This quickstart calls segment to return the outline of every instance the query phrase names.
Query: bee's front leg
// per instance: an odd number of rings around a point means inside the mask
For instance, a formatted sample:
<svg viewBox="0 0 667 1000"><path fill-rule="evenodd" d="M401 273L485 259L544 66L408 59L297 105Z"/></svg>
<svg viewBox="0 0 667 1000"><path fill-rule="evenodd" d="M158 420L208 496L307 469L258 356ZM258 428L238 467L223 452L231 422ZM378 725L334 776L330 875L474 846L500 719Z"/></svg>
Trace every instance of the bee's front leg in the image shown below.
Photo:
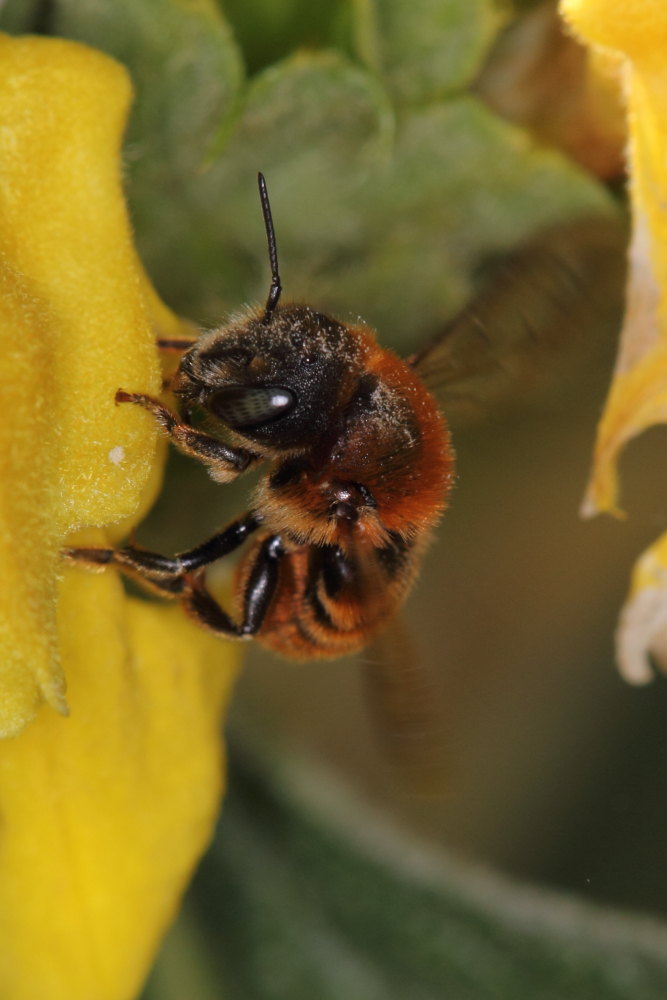
<svg viewBox="0 0 667 1000"><path fill-rule="evenodd" d="M171 411L160 401L149 395L141 393L133 393L118 389L115 398L117 403L132 403L143 407L151 412L159 424L169 435L175 446L181 451L198 459L208 465L211 475L217 482L224 483L232 481L253 463L259 460L260 456L244 448L232 447L198 429L192 427L187 421Z"/></svg>

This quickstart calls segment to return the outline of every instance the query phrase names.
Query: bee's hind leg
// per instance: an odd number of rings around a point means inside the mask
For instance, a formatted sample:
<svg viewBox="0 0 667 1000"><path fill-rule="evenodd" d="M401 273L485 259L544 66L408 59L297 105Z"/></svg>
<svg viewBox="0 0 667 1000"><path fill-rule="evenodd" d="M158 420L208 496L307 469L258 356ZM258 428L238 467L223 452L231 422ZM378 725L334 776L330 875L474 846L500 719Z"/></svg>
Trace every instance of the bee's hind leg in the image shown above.
<svg viewBox="0 0 667 1000"><path fill-rule="evenodd" d="M203 626L217 633L240 638L255 636L263 623L276 592L279 578L279 566L285 550L279 535L270 535L261 542L248 576L243 595L243 619L240 625L235 624L229 616L205 587L198 575L193 586L188 587L183 594L182 601L187 612Z"/></svg>

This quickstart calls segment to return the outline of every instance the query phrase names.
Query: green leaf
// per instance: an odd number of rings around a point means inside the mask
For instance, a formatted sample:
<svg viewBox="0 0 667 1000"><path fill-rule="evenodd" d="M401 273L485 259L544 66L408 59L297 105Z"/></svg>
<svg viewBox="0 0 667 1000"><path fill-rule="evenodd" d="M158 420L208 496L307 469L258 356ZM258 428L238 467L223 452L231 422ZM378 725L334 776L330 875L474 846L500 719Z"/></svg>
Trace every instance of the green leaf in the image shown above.
<svg viewBox="0 0 667 1000"><path fill-rule="evenodd" d="M359 54L369 68L377 72L398 104L422 104L437 100L470 84L478 71L500 21L493 4L487 0L411 0L410 4L402 0L351 0L354 17L354 30Z"/></svg>
<svg viewBox="0 0 667 1000"><path fill-rule="evenodd" d="M130 167L163 157L169 158L173 173L200 170L212 137L234 112L243 75L241 57L228 25L212 0L117 0L112 4L101 4L96 0L54 0L53 33L84 41L117 58L129 68L136 88L136 104L128 137L128 158Z"/></svg>
<svg viewBox="0 0 667 1000"><path fill-rule="evenodd" d="M260 168L267 177L288 298L310 298L317 275L329 268L331 259L346 255L358 239L365 222L356 205L359 186L376 174L390 154L394 122L391 109L374 79L333 52L316 55L298 55L257 76L248 89L245 105L236 127L220 157L203 178L195 194L197 215L203 221L205 205L217 195L222 201L214 229L209 231L211 248L218 241L217 257L228 291L227 306L233 306L247 298L264 298L268 285L268 264L255 178ZM246 263L246 280L242 282L238 262Z"/></svg>
<svg viewBox="0 0 667 1000"><path fill-rule="evenodd" d="M341 0L318 0L317 4L309 0L220 0L220 5L243 49L249 72L253 73L292 54L297 49L303 48L311 50L329 45L334 28L345 5Z"/></svg>
<svg viewBox="0 0 667 1000"><path fill-rule="evenodd" d="M181 261L187 259L197 269L209 246L200 246L195 237L198 220L189 203L189 192L196 184L222 134L231 127L241 98L243 71L240 53L228 26L212 0L117 0L112 4L101 4L94 0L54 0L53 31L98 47L127 65L135 85L136 99L126 142L128 193L140 248L149 269L155 274L170 302L179 301L168 293L171 274L178 273ZM205 208L206 218L219 207L217 199ZM166 255L171 261L170 268L161 264Z"/></svg>
<svg viewBox="0 0 667 1000"><path fill-rule="evenodd" d="M309 294L312 275L325 266L330 255L344 254L360 229L360 221L353 196L360 182L387 153L394 118L374 80L334 53L309 56L297 56L257 76L247 88L241 110L217 155L196 171L182 170L166 159L135 173L133 192L140 246L167 299L189 314L215 321L221 314L248 300L264 299L268 285L268 261L256 183L257 170L266 172L274 212L283 271L287 277L289 298Z"/></svg>
<svg viewBox="0 0 667 1000"><path fill-rule="evenodd" d="M130 195L140 250L159 289L171 305L204 323L214 323L246 301L263 301L268 287L268 263L254 176L259 169L266 174L275 219L286 298L309 301L346 319L361 315L379 329L383 340L409 350L434 333L467 298L478 261L509 248L547 223L614 209L603 189L557 153L538 148L520 130L501 121L472 96L456 93L478 70L498 16L488 0L422 0L410 5L391 0L376 8L370 0L351 0L347 8L356 41L347 48L374 70L353 63L342 51L299 52L243 83L239 53L227 22L213 3L153 0L100 5L92 0L54 0L57 29L102 47L126 61L137 84L137 107L127 144ZM296 1L275 4L274 15L291 20ZM253 30L268 43L271 21L258 18Z"/></svg>
<svg viewBox="0 0 667 1000"><path fill-rule="evenodd" d="M44 7L42 0L6 0L0 7L0 30L14 34L38 31L42 18Z"/></svg>
<svg viewBox="0 0 667 1000"><path fill-rule="evenodd" d="M392 156L388 163L356 191L355 208L363 222L358 241L347 248L313 286L309 296L339 312L356 302L363 315L392 341L408 349L432 334L470 295L475 268L481 259L506 251L523 238L561 219L612 210L605 192L557 154L537 148L524 133L496 118L476 98L464 96L419 110L400 119Z"/></svg>
<svg viewBox="0 0 667 1000"><path fill-rule="evenodd" d="M202 967L217 990L203 988L201 996L223 995L229 1000L337 1000L349 996L357 1000L442 1000L449 997L463 1000L662 1000L667 992L667 928L656 922L606 910L512 882L430 849L392 828L388 821L371 812L330 778L301 766L277 772L237 761L218 839L198 875L185 912L183 931L189 941L194 924L208 945L191 972L201 978ZM170 990L171 947L182 957L178 924L166 943L153 980L152 1000L175 1000L180 995Z"/></svg>

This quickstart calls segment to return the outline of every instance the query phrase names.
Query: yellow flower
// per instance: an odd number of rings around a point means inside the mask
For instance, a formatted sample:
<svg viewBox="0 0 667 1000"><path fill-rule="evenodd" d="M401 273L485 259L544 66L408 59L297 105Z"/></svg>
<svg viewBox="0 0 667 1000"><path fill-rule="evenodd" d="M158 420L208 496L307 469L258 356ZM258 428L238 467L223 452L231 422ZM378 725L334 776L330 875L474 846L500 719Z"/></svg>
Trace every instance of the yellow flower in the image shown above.
<svg viewBox="0 0 667 1000"><path fill-rule="evenodd" d="M0 996L9 1000L130 1000L141 987L159 938L210 835L222 789L220 723L235 672L233 649L187 622L178 608L127 599L117 575L62 568L58 553L71 532L83 530L87 543L105 545L139 519L158 488L155 422L138 408L113 405L117 387L157 392L161 378L154 345L156 332L182 334L185 326L158 301L134 252L120 181L119 148L131 93L126 72L109 58L77 44L53 39L0 37L0 328L2 339L0 451L0 557L3 561L0 605L0 839Z"/></svg>
<svg viewBox="0 0 667 1000"><path fill-rule="evenodd" d="M667 4L662 0L561 0L561 9L569 23L587 42L617 51L624 60L630 137L629 158L633 227L625 320L613 382L598 431L592 475L584 502L585 514L607 511L618 513L617 461L623 445L653 424L667 422L667 214L663 208L667 202ZM635 567L630 595L618 631L618 653L621 670L629 680L640 683L652 676L646 653L651 652L667 667L665 632L667 621L667 536L663 536L642 556Z"/></svg>

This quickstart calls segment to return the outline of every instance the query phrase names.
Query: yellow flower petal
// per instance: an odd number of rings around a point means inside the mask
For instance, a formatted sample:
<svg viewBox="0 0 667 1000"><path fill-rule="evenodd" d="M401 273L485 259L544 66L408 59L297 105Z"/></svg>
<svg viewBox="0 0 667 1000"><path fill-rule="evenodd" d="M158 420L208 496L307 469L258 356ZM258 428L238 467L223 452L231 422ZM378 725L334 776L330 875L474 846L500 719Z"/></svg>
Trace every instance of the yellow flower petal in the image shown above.
<svg viewBox="0 0 667 1000"><path fill-rule="evenodd" d="M218 719L227 699L233 672L223 660L228 646L187 622L180 609L127 600L116 574L89 575L70 569L62 586L60 627L72 714L66 719L46 711L18 738L0 744L0 808L3 819L0 840L0 996L18 1000L126 1000L137 994L161 934L174 911L195 862L210 837L219 802L222 769Z"/></svg>
<svg viewBox="0 0 667 1000"><path fill-rule="evenodd" d="M561 9L572 25L588 42L615 48L626 57L626 84L630 131L629 159L633 216L633 230L626 314L614 379L598 432L592 474L584 503L584 514L602 511L617 513L617 460L622 446L652 424L667 421L667 214L663 211L667 200L667 160L663 154L667 140L667 5L661 0L562 0Z"/></svg>
<svg viewBox="0 0 667 1000"><path fill-rule="evenodd" d="M639 558L633 571L630 593L621 615L616 636L617 659L621 673L629 683L642 684L652 680L653 670L647 656L650 652L662 666L667 670L667 532Z"/></svg>
<svg viewBox="0 0 667 1000"><path fill-rule="evenodd" d="M178 608L127 600L117 575L69 568L60 582L59 550L68 531L136 518L157 486L154 420L135 408L114 406L116 388L158 391L160 380L154 345L155 332L186 336L191 328L171 315L149 286L134 251L120 184L119 149L130 93L126 72L109 58L73 43L44 38L12 39L0 36L0 325L3 359L0 375L4 419L0 425L0 554L4 581L0 594L0 735L18 734L44 697L64 713L64 675L68 683L69 718L46 709L19 735L0 744L0 996L13 1000L130 1000L141 986L160 935L211 832L221 786L220 720L235 673L234 649L189 623ZM106 545L107 531L86 528L87 543Z"/></svg>
<svg viewBox="0 0 667 1000"><path fill-rule="evenodd" d="M566 19L587 42L622 51L632 59L659 64L667 43L667 21L664 0L561 0L561 10Z"/></svg>
<svg viewBox="0 0 667 1000"><path fill-rule="evenodd" d="M67 532L84 525L110 523L138 512L141 494L152 472L156 433L153 420L134 408L114 406L116 388L158 390L160 379L151 321L155 306L135 254L121 188L119 149L131 93L125 70L103 55L69 42L40 38L15 39L0 35L0 333L4 373L0 433L0 558L4 567L0 637L0 736L16 734L33 715L41 697L65 712L63 675L58 664L55 616L55 589L60 547Z"/></svg>
<svg viewBox="0 0 667 1000"><path fill-rule="evenodd" d="M621 515L617 505L618 487L617 464L620 451L627 442L655 423L667 421L667 339L661 331L660 312L661 291L653 272L646 222L642 216L636 216L630 256L630 272L626 300L626 311L621 343L613 380L598 430L594 453L593 469L582 507L583 516L591 516L601 511Z"/></svg>
<svg viewBox="0 0 667 1000"><path fill-rule="evenodd" d="M574 28L591 43L617 49L626 59L626 86L630 132L629 162L633 221L626 312L613 382L598 430L592 474L584 502L584 514L606 511L617 513L617 461L622 446L651 425L667 422L667 213L667 160L664 153L667 142L667 4L662 0L561 0L561 9ZM634 568L630 593L623 610L616 635L617 658L622 675L631 683L645 683L654 675L648 654L667 667L667 533L642 555Z"/></svg>

